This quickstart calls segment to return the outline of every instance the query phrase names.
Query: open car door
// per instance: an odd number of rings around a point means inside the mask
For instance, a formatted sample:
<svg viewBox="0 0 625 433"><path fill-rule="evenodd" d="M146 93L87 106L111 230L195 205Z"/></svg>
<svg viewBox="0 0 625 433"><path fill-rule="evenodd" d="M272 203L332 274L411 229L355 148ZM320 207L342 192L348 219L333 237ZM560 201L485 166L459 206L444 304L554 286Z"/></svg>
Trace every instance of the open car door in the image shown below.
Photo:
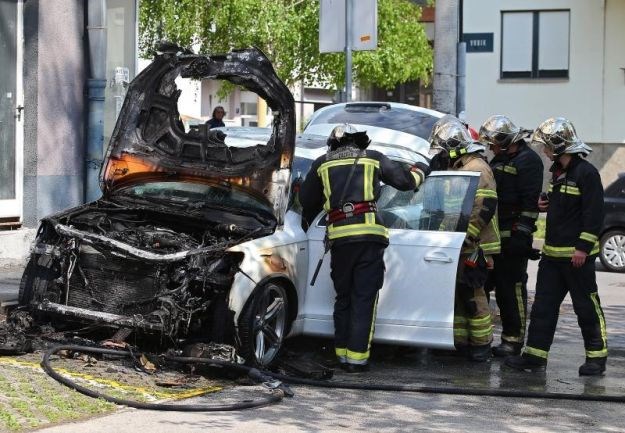
<svg viewBox="0 0 625 433"><path fill-rule="evenodd" d="M454 299L456 275L461 247L464 240L479 178L479 172L435 172L427 178L425 183L417 193L411 191L401 192L385 184L378 202L378 209L390 232L390 244L385 253L386 271L384 285L379 298L374 341L437 348L453 348ZM323 251L323 239L325 232L325 215L321 214L308 231L309 247L309 275L303 313L305 334L333 336L333 309L335 294L330 274L330 258L326 256L314 286L310 288L310 280Z"/></svg>

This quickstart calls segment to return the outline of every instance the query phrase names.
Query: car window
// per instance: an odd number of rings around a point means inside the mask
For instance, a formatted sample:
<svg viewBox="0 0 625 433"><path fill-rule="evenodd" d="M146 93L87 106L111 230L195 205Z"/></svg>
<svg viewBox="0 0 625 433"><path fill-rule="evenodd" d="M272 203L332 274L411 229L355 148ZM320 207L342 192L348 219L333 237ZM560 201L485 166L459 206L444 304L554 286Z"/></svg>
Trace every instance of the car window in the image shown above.
<svg viewBox="0 0 625 433"><path fill-rule="evenodd" d="M352 106L348 105L350 104L327 108L312 119L308 126L319 124L331 124L348 123L372 126L386 128L411 134L428 140L433 124L439 119L429 114L401 108L390 108L390 106L385 104L373 104L369 105L361 104L356 104Z"/></svg>
<svg viewBox="0 0 625 433"><path fill-rule="evenodd" d="M292 173L294 180L298 177L305 178L311 166L314 161L313 159L305 158L295 155L292 164Z"/></svg>
<svg viewBox="0 0 625 433"><path fill-rule="evenodd" d="M400 229L434 231L445 231L466 232L472 208L479 177L471 176L455 175L451 176L436 176L428 177L418 192L408 191L400 191L388 185L382 185L380 196L377 202L378 208L378 214L383 220L385 226L391 229ZM321 227L326 225L326 218L321 218L317 225Z"/></svg>
<svg viewBox="0 0 625 433"><path fill-rule="evenodd" d="M300 214L302 213L302 208L298 197L299 187L295 185L295 184L304 180L311 166L314 161L312 159L295 156L292 163L292 184L288 209Z"/></svg>
<svg viewBox="0 0 625 433"><path fill-rule="evenodd" d="M473 200L478 180L476 176L438 176L429 177L417 193L410 191L399 191L387 185L383 185L378 204L379 213L388 228L435 231L451 231L462 232L466 231L473 204Z"/></svg>

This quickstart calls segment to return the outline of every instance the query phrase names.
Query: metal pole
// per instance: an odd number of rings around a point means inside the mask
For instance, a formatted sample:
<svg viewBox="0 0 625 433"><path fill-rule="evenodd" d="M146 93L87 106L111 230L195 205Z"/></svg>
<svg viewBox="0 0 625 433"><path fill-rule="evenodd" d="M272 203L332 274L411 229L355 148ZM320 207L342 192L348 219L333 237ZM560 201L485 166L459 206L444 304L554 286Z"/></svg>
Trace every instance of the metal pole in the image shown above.
<svg viewBox="0 0 625 433"><path fill-rule="evenodd" d="M103 145L104 97L107 80L106 79L106 0L87 0L87 29L89 48L90 68L90 77L87 81L88 93L88 114L87 139L85 157L85 179L86 183L85 194L85 201L92 201L98 199L101 194L99 183L99 175L102 164L104 147Z"/></svg>
<svg viewBox="0 0 625 433"><path fill-rule="evenodd" d="M435 12L435 27L433 97L433 108L441 112L453 114L456 109L456 86L457 64L458 22L458 0L437 0Z"/></svg>
<svg viewBox="0 0 625 433"><path fill-rule="evenodd" d="M304 126L304 111L305 89L305 85L304 80L303 78L300 82L300 100L299 121L299 130L303 132Z"/></svg>
<svg viewBox="0 0 625 433"><path fill-rule="evenodd" d="M466 42L460 42L457 46L457 77L456 100L456 115L459 115L466 110Z"/></svg>
<svg viewBox="0 0 625 433"><path fill-rule="evenodd" d="M350 102L352 94L352 40L351 42L352 25L353 5L352 0L346 0L345 17L345 54L346 58L345 67L345 102Z"/></svg>

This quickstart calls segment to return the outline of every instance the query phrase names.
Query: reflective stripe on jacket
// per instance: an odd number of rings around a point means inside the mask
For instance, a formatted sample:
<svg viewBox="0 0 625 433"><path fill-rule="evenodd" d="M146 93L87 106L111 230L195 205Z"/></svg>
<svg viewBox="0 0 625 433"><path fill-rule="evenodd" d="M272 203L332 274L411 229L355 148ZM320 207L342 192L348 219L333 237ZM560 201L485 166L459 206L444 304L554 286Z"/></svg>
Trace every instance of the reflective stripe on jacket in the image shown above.
<svg viewBox="0 0 625 433"><path fill-rule="evenodd" d="M304 217L310 222L322 208L327 212L336 209L340 209L342 204L377 200L380 193L380 181L401 190L416 190L426 176L419 170L391 160L379 152L371 150L362 151L353 147L341 147L318 158L314 161L308 174L301 187L299 199L304 211ZM330 240L352 241L361 240L370 240L388 243L388 231L379 215L374 212L365 212L328 225L328 236ZM352 170L352 175L341 204L341 195Z"/></svg>
<svg viewBox="0 0 625 433"><path fill-rule="evenodd" d="M468 226L466 239L462 250L462 254L474 252L478 246L482 248L485 254L490 255L499 253L501 248L498 224L498 219L496 213L498 201L494 176L489 164L478 154L472 153L460 157L453 165L452 169L462 171L475 171L480 173L478 186Z"/></svg>
<svg viewBox="0 0 625 433"><path fill-rule="evenodd" d="M526 145L524 141L520 141L518 151L510 155L505 153L494 157L490 163L496 181L498 201L498 219L501 237L509 237L511 229L516 228L532 234L536 229L535 222L539 213L537 203L539 195L542 189L543 173L544 168L541 158L530 148Z"/></svg>
<svg viewBox="0 0 625 433"><path fill-rule="evenodd" d="M604 217L604 205L603 188L599 173L592 164L578 156L574 155L565 172L556 162L551 168L553 175L548 191L549 195L549 206L547 212L547 222L545 240L542 252L549 259L569 261L576 250L584 251L590 256L596 256L599 252L599 237Z"/></svg>

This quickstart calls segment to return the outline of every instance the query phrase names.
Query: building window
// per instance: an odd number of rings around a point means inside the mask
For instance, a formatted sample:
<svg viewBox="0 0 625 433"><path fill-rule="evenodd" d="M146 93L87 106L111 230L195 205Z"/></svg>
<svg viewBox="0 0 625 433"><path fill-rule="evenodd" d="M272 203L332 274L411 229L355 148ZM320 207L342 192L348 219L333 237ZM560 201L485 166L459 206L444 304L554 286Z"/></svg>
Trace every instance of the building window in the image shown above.
<svg viewBox="0 0 625 433"><path fill-rule="evenodd" d="M257 113L257 109L258 103L256 102L241 102L240 107L241 115L250 115L255 116L259 113Z"/></svg>
<svg viewBox="0 0 625 433"><path fill-rule="evenodd" d="M551 11L526 11L502 12L501 69L501 78L568 78L569 74L570 11L559 10Z"/></svg>

